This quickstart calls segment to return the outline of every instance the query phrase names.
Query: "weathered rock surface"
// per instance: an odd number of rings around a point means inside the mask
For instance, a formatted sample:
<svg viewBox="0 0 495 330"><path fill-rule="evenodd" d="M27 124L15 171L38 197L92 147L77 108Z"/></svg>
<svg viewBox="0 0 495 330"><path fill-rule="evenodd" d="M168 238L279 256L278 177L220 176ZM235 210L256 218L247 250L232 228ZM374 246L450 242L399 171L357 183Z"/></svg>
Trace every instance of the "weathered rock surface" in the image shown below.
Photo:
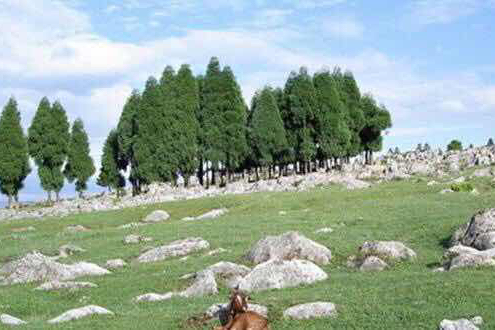
<svg viewBox="0 0 495 330"><path fill-rule="evenodd" d="M392 260L410 260L416 257L416 253L411 249L404 245L403 243L395 241L372 241L370 242L366 242L360 247L360 251L363 255L370 256L385 257Z"/></svg>
<svg viewBox="0 0 495 330"><path fill-rule="evenodd" d="M144 223L155 223L165 221L169 219L170 217L170 215L165 211L161 210L158 210L154 211L145 217L143 220Z"/></svg>
<svg viewBox="0 0 495 330"><path fill-rule="evenodd" d="M183 221L196 221L210 219L216 218L221 216L227 213L229 209L223 208L220 209L214 209L208 212L196 217L189 217L183 218Z"/></svg>
<svg viewBox="0 0 495 330"><path fill-rule="evenodd" d="M176 294L172 292L169 292L165 294L149 293L142 295L139 296L134 299L134 301L139 302L152 302L168 300L175 296Z"/></svg>
<svg viewBox="0 0 495 330"><path fill-rule="evenodd" d="M290 287L294 287L305 284L310 284L319 281L327 280L328 276L321 268L309 261L305 260L271 260L258 265L246 276L239 282L239 290L246 292L261 291L271 289L280 289Z"/></svg>
<svg viewBox="0 0 495 330"><path fill-rule="evenodd" d="M161 261L169 258L176 257L181 257L189 254L195 252L205 249L209 249L209 243L203 239L198 237L199 238L189 238L182 240L178 240L166 245L152 249L139 256L137 260L140 262L152 262Z"/></svg>
<svg viewBox="0 0 495 330"><path fill-rule="evenodd" d="M12 326L18 326L23 325L28 323L17 318L7 314L0 314L0 323L5 325Z"/></svg>
<svg viewBox="0 0 495 330"><path fill-rule="evenodd" d="M205 315L209 318L218 318L220 322L223 326L227 324L229 320L230 303L225 303L221 304L216 304L211 306L206 310ZM254 312L265 317L268 317L268 308L264 306L255 304L248 304L248 311Z"/></svg>
<svg viewBox="0 0 495 330"><path fill-rule="evenodd" d="M363 261L359 267L359 270L367 272L368 271L381 271L387 268L388 264L379 258L374 256L369 256Z"/></svg>
<svg viewBox="0 0 495 330"><path fill-rule="evenodd" d="M115 269L122 268L126 266L127 266L127 264L124 260L120 259L110 259L112 260L108 260L105 265L106 265L107 268L111 269Z"/></svg>
<svg viewBox="0 0 495 330"><path fill-rule="evenodd" d="M222 279L229 288L235 288L239 283L242 279L245 276L252 270L248 267L230 262L221 261L217 263L206 268L205 271L211 271L215 277ZM180 278L185 279L192 278L196 276L196 274L186 274Z"/></svg>
<svg viewBox="0 0 495 330"><path fill-rule="evenodd" d="M449 320L443 320L439 326L439 330L479 330L478 326L482 325L484 320L480 317L478 316L470 320L465 319L461 319L453 321Z"/></svg>
<svg viewBox="0 0 495 330"><path fill-rule="evenodd" d="M316 302L312 303L303 304L291 307L285 310L283 314L285 318L297 319L298 320L310 319L321 318L333 317L337 316L337 312L336 308L334 304L329 302Z"/></svg>
<svg viewBox="0 0 495 330"><path fill-rule="evenodd" d="M486 210L478 213L473 216L464 234L460 240L461 244L483 250L495 248L495 208L493 209Z"/></svg>
<svg viewBox="0 0 495 330"><path fill-rule="evenodd" d="M92 315L96 314L103 315L114 315L114 313L102 307L94 305L89 305L87 306L70 310L53 319L52 319L47 322L52 324L65 322L74 320L86 317Z"/></svg>
<svg viewBox="0 0 495 330"><path fill-rule="evenodd" d="M292 231L278 236L269 236L257 242L249 252L246 258L250 261L257 264L273 259L289 260L294 259L303 259L312 261L318 264L328 264L330 261L332 256L330 250L326 247L309 239L297 232Z"/></svg>
<svg viewBox="0 0 495 330"><path fill-rule="evenodd" d="M151 237L147 237L139 235L134 234L130 234L130 235L125 236L123 240L124 244L138 244L142 242L149 242L153 240Z"/></svg>
<svg viewBox="0 0 495 330"><path fill-rule="evenodd" d="M13 284L46 281L57 281L72 280L78 277L87 276L96 276L109 274L109 271L94 264L85 262L81 262L71 265L62 264L57 262L51 258L43 255L37 252L32 252L20 259L8 263L0 268L0 275L4 278L0 284Z"/></svg>
<svg viewBox="0 0 495 330"><path fill-rule="evenodd" d="M84 288L96 288L97 286L96 284L88 282L84 282L64 281L66 282L60 281L51 281L43 284L34 289L36 290L45 291L51 291L67 289L72 290L78 290Z"/></svg>
<svg viewBox="0 0 495 330"><path fill-rule="evenodd" d="M199 297L207 295L217 294L218 290L216 280L213 272L209 270L203 270L205 271L198 272L195 277L194 281L190 287L183 291L177 294L180 296L188 298L193 297Z"/></svg>

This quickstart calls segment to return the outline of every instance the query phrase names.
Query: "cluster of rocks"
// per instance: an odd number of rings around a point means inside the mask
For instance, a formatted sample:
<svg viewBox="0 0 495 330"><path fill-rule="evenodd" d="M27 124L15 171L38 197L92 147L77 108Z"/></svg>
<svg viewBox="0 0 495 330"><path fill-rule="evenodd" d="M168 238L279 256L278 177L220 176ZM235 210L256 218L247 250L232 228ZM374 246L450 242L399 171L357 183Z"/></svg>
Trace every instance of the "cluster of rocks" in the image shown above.
<svg viewBox="0 0 495 330"><path fill-rule="evenodd" d="M454 234L451 239L451 246L444 254L444 266L435 271L453 270L460 268L483 266L495 266L495 209L481 211L473 216L469 222L461 226Z"/></svg>
<svg viewBox="0 0 495 330"><path fill-rule="evenodd" d="M416 258L416 253L401 242L393 241L374 241L370 242L365 242L359 249L359 255L349 257L347 263L348 267L355 268L361 271L381 271L389 267L389 265L386 261L390 262L405 261L409 261Z"/></svg>

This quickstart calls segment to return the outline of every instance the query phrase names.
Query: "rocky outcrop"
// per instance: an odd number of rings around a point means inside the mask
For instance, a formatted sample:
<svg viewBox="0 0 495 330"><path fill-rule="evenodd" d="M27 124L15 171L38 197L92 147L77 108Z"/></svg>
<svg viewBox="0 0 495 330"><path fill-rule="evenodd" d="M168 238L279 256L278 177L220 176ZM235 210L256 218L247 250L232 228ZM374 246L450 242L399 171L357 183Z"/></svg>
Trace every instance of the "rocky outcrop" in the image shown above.
<svg viewBox="0 0 495 330"><path fill-rule="evenodd" d="M271 260L258 265L245 277L239 283L239 290L246 292L261 291L271 289L279 289L314 283L320 281L326 280L328 276L321 268L309 261L303 260Z"/></svg>
<svg viewBox="0 0 495 330"><path fill-rule="evenodd" d="M186 289L178 294L179 296L188 298L193 297L199 297L207 295L210 295L218 293L218 290L214 274L211 270L205 270L197 273L191 286Z"/></svg>
<svg viewBox="0 0 495 330"><path fill-rule="evenodd" d="M209 271L213 273L214 276L221 279L225 283L227 287L231 288L235 288L239 283L242 279L245 276L252 270L244 265L241 265L230 262L221 261L217 263L206 268L205 271ZM186 274L180 278L185 279L194 278L197 274Z"/></svg>
<svg viewBox="0 0 495 330"><path fill-rule="evenodd" d="M269 236L257 242L249 252L247 255L247 259L253 263L258 264L273 259L287 260L296 259L305 259L320 264L327 264L330 262L332 255L330 250L326 247L309 239L297 232L288 232L278 236Z"/></svg>
<svg viewBox="0 0 495 330"><path fill-rule="evenodd" d="M457 245L447 250L444 254L444 263L443 270L453 270L461 268L468 268L484 266L495 266L495 248L487 250L482 251L472 248L461 245Z"/></svg>
<svg viewBox="0 0 495 330"><path fill-rule="evenodd" d="M138 262L144 263L149 262L153 262L165 260L169 258L176 257L182 257L194 252L209 248L209 243L203 239L198 237L199 238L189 238L182 240L178 240L166 245L152 249L144 253L137 258Z"/></svg>
<svg viewBox="0 0 495 330"><path fill-rule="evenodd" d="M308 303L295 306L289 308L283 312L284 317L292 319L301 320L321 318L333 317L337 316L337 312L336 307L333 303L327 302L315 302L313 303Z"/></svg>
<svg viewBox="0 0 495 330"><path fill-rule="evenodd" d="M170 215L165 211L161 210L157 210L155 211L154 211L145 217L143 220L144 223L156 223L168 220L170 217Z"/></svg>
<svg viewBox="0 0 495 330"><path fill-rule="evenodd" d="M101 315L114 315L114 313L102 307L94 305L89 305L84 307L70 310L53 319L52 319L47 322L53 324L60 323L80 319L88 316L96 314Z"/></svg>

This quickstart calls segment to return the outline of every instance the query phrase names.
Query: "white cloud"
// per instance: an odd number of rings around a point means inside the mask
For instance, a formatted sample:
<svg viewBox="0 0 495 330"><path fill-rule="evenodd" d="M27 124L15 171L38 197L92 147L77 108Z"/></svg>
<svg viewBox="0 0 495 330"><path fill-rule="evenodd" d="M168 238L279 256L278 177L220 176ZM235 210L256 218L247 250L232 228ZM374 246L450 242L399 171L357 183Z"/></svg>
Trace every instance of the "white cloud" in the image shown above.
<svg viewBox="0 0 495 330"><path fill-rule="evenodd" d="M361 23L354 19L350 18L345 18L331 17L324 22L322 26L323 31L328 32L331 36L339 38L359 38L363 36L364 32L364 27Z"/></svg>
<svg viewBox="0 0 495 330"><path fill-rule="evenodd" d="M411 7L411 21L419 25L442 24L450 23L460 18L471 15L484 6L485 2L482 0L416 0Z"/></svg>

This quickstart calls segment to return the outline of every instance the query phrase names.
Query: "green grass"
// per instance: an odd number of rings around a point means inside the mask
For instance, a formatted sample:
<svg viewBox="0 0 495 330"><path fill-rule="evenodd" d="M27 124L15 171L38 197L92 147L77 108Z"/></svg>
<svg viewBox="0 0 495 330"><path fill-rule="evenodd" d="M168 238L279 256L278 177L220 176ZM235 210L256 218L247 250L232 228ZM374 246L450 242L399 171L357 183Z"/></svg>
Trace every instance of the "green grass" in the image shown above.
<svg viewBox="0 0 495 330"><path fill-rule="evenodd" d="M63 262L83 260L103 265L107 259L122 258L132 264L107 276L81 279L98 284L98 288L75 291L45 292L32 291L37 284L0 287L0 313L7 313L29 322L25 329L65 328L70 329L189 329L184 320L203 312L212 304L226 300L228 293L223 285L217 296L189 299L175 298L169 301L153 303L135 303L131 300L138 295L150 292L164 293L186 287L189 282L178 279L181 275L199 270L222 260L248 264L242 257L256 241L270 234L278 234L295 229L310 238L331 248L334 257L330 265L321 267L330 275L328 280L312 285L289 289L260 292L252 295L254 302L269 306L271 329L435 329L443 318L455 319L480 315L485 319L486 328L494 328L495 280L493 269L470 269L436 274L431 270L439 264L447 241L455 229L479 209L495 206L495 192L489 179L476 179L471 182L482 193L478 197L468 193L438 194L444 185L428 186L422 181L400 181L377 185L368 190L347 191L337 186L325 187L298 193L262 193L175 202L118 211L76 215L61 219L24 220L0 223L0 264L33 250L38 250L46 254L55 254L59 246L70 242L88 250ZM401 240L417 252L418 258L413 264L399 263L389 270L378 273L361 273L345 267L347 256L357 253L357 248L366 240ZM209 241L212 249L226 248L229 252L214 256L205 256L205 252L193 254L185 261L175 259L149 264L136 264L132 262L146 246L156 246L191 236L199 236ZM298 322L283 320L281 316L284 309L297 304L316 301L329 301L337 304L338 318ZM88 304L100 305L116 313L114 317L98 316L51 327L45 322L69 309L83 306ZM119 225L140 220L153 209L163 209L171 213L171 221L128 230L117 229ZM212 208L227 207L230 211L226 216L202 222L181 222L181 217L198 215ZM121 239L131 232L153 237L154 242L137 245L124 245ZM70 234L63 231L70 224L80 224L90 228L90 232ZM12 229L34 225L36 231L13 234ZM321 227L332 227L335 231L329 234L314 234ZM282 209L287 215L278 215Z"/></svg>

